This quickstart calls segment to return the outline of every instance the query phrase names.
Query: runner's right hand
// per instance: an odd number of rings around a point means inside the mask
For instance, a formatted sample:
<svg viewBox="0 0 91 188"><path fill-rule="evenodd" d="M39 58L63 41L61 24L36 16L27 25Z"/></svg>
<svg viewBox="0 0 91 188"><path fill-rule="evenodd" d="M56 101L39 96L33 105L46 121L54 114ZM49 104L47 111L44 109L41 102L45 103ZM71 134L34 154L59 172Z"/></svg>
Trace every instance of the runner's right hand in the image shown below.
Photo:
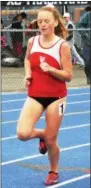
<svg viewBox="0 0 91 188"><path fill-rule="evenodd" d="M25 75L24 81L24 85L26 89L31 83L32 79L31 77L27 77Z"/></svg>

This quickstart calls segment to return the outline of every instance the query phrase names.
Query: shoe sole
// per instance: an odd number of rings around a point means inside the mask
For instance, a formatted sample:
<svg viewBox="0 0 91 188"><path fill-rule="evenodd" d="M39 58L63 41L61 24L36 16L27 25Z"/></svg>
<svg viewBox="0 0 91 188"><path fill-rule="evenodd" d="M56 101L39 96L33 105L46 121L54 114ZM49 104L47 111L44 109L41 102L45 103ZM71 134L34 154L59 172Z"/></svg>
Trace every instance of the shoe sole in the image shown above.
<svg viewBox="0 0 91 188"><path fill-rule="evenodd" d="M48 186L54 185L60 182L58 181L55 182L47 184L46 182L44 183L47 187Z"/></svg>

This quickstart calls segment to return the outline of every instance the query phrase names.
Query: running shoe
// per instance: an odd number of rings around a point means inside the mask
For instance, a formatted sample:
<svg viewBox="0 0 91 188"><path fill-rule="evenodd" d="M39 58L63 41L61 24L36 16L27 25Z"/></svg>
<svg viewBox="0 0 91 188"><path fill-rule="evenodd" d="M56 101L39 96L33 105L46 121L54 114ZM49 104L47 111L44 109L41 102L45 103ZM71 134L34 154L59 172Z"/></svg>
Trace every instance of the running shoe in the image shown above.
<svg viewBox="0 0 91 188"><path fill-rule="evenodd" d="M50 171L44 183L47 187L48 186L53 185L58 183L59 177L58 173L51 171Z"/></svg>
<svg viewBox="0 0 91 188"><path fill-rule="evenodd" d="M41 154L45 154L47 151L46 145L45 144L44 139L40 139L39 144L39 150Z"/></svg>

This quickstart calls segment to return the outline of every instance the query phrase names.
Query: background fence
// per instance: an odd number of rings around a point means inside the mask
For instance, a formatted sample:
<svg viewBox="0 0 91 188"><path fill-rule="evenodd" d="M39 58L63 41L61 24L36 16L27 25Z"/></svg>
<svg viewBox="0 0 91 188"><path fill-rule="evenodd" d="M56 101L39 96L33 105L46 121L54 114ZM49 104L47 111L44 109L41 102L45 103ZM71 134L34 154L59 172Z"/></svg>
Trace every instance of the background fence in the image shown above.
<svg viewBox="0 0 91 188"><path fill-rule="evenodd" d="M24 76L24 59L26 51L27 42L29 38L38 34L39 34L39 31L37 30L18 30L12 29L14 30L8 29L3 29L1 35L1 57L2 75L2 90L3 92L10 91L23 91L25 90L23 82ZM84 73L84 69L77 64L75 63L79 63L74 56L73 61L73 72L74 72L73 76L73 80L69 83L68 82L68 86L74 87L78 87L86 85L86 78ZM83 29L75 29L74 32L74 43L77 51L82 57L82 49L83 47L82 40L80 36L79 31L80 30L83 32L85 31Z"/></svg>

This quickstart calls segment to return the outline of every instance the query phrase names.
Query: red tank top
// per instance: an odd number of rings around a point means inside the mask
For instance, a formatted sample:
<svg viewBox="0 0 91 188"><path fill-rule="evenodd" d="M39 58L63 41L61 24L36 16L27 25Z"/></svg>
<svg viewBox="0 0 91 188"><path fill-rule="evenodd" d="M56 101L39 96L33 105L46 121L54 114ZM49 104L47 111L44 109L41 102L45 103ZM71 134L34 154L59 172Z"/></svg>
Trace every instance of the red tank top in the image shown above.
<svg viewBox="0 0 91 188"><path fill-rule="evenodd" d="M47 62L50 65L60 70L61 69L60 60L60 56L59 52L61 44L65 41L63 40L58 37L58 41L52 46L49 48L44 48L40 45L39 38L40 37L39 35L34 38L34 39L31 51L29 57L31 63L32 77L32 81L28 88L28 96L41 97L64 97L67 95L67 91L65 81L62 81L53 76L49 73L45 72L42 71L40 67L40 62L43 61Z"/></svg>

